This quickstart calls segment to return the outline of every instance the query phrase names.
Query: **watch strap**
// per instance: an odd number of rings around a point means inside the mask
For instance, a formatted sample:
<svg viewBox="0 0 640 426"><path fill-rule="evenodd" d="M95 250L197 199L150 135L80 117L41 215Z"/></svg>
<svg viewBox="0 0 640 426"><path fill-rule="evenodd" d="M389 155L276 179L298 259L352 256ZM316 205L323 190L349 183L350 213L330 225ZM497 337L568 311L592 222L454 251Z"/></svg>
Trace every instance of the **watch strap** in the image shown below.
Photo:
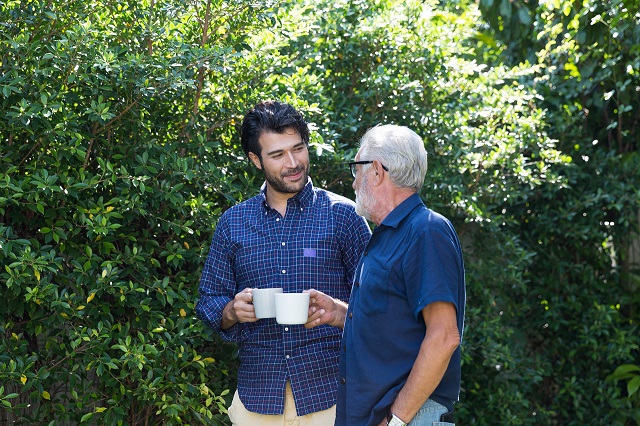
<svg viewBox="0 0 640 426"><path fill-rule="evenodd" d="M387 417L387 425L390 426L407 426L407 423L406 423L394 414L390 412Z"/></svg>

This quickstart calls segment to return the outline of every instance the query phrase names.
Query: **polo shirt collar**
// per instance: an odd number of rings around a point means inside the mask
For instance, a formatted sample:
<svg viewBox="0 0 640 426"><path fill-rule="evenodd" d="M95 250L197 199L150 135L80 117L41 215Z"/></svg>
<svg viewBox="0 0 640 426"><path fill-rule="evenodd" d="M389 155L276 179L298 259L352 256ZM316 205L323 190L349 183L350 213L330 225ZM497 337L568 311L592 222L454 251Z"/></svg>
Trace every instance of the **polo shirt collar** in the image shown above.
<svg viewBox="0 0 640 426"><path fill-rule="evenodd" d="M397 228L402 220L409 215L412 210L417 206L423 203L418 193L415 193L409 197L405 200L387 215L380 225Z"/></svg>

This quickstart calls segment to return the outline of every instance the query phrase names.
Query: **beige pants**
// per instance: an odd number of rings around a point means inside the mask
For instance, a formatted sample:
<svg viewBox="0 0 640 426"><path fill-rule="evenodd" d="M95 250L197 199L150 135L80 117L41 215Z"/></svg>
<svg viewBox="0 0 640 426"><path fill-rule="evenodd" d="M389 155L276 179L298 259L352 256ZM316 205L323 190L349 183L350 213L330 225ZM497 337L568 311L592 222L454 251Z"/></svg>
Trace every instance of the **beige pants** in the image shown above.
<svg viewBox="0 0 640 426"><path fill-rule="evenodd" d="M247 410L241 401L236 390L231 406L228 410L229 417L233 426L330 426L334 424L336 413L336 407L334 406L326 410L309 414L304 416L297 416L296 410L291 388L289 382L287 382L285 396L284 411L284 415L265 415L251 412Z"/></svg>

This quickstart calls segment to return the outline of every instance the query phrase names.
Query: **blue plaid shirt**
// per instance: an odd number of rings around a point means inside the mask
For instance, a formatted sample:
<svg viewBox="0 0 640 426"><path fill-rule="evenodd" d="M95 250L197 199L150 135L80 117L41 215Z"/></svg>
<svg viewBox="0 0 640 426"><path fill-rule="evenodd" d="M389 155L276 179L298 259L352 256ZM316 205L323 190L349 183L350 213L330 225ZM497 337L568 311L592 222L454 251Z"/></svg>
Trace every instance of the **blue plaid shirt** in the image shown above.
<svg viewBox="0 0 640 426"><path fill-rule="evenodd" d="M221 330L222 312L226 304L239 292L246 288L282 287L284 292L300 292L312 287L344 301L349 300L355 268L371 234L367 222L355 213L354 202L325 190L314 188L310 180L303 190L289 200L284 218L266 203L266 185L262 187L260 194L227 210L218 222L201 278L196 312L199 318L221 335L226 341L238 342L240 363L238 374L238 393L245 407L252 412L264 414L283 414L286 381L290 381L298 416L328 409L335 404L338 378L341 330L325 325L308 330L302 325L278 325L274 319L261 319L253 323L239 323L226 330Z"/></svg>

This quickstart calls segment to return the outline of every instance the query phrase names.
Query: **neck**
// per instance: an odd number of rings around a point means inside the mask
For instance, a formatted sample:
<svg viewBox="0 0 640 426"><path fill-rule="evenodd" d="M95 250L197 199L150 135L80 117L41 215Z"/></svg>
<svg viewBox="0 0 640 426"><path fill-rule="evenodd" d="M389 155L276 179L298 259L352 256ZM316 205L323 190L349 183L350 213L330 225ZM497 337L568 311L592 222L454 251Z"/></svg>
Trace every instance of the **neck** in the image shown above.
<svg viewBox="0 0 640 426"><path fill-rule="evenodd" d="M275 190L267 183L266 194L266 200L269 206L277 211L284 217L286 213L287 206L287 202L290 198L294 197L297 193L285 193L279 192Z"/></svg>
<svg viewBox="0 0 640 426"><path fill-rule="evenodd" d="M407 188L400 188L390 185L380 188L380 192L377 198L379 201L374 212L372 212L371 219L378 227L386 217L403 202L411 196L416 193L414 190Z"/></svg>

